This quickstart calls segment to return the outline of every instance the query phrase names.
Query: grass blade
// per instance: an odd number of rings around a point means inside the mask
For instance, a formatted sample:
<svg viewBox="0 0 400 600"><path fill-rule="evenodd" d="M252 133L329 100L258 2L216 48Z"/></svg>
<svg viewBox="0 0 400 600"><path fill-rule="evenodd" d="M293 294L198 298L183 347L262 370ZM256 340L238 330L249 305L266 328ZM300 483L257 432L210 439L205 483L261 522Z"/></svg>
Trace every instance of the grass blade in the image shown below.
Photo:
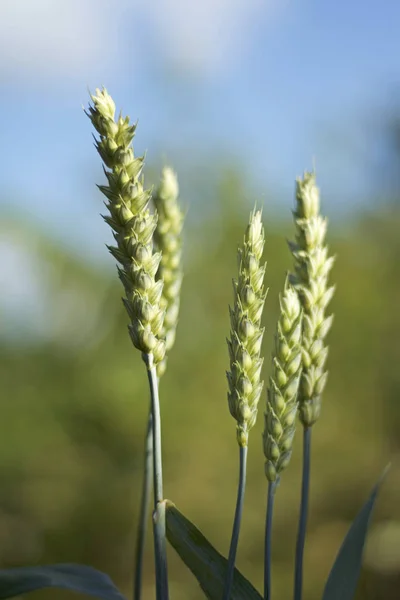
<svg viewBox="0 0 400 600"><path fill-rule="evenodd" d="M57 588L66 589L106 600L125 600L108 575L88 566L77 564L54 564L56 565L22 567L0 570L0 600L18 596L44 588Z"/></svg>
<svg viewBox="0 0 400 600"><path fill-rule="evenodd" d="M205 537L170 501L166 501L166 516L167 538L182 560L195 576L207 598L211 600L221 600L223 594L228 562L209 542ZM230 600L262 600L262 597L254 587L239 571L235 568Z"/></svg>
<svg viewBox="0 0 400 600"><path fill-rule="evenodd" d="M388 466L374 487L368 499L353 522L343 542L327 581L322 600L353 600L355 593L361 569L363 551L370 521L373 510L381 484L388 471Z"/></svg>

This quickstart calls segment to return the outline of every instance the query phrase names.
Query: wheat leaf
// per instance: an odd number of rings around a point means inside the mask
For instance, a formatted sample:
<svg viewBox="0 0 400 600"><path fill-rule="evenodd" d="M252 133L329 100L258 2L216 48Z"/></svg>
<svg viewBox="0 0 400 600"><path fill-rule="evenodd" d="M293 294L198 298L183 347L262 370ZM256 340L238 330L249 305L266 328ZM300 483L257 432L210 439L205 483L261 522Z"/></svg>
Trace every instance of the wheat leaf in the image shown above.
<svg viewBox="0 0 400 600"><path fill-rule="evenodd" d="M172 502L167 501L166 510L167 539L179 555L182 560L195 576L207 598L211 600L221 600L223 593L226 571L228 562L210 543L205 537L176 507ZM235 570L231 596L231 600L262 600L261 596L254 587L236 568Z"/></svg>
<svg viewBox="0 0 400 600"><path fill-rule="evenodd" d="M353 600L361 570L363 551L370 521L377 496L384 478L386 475L389 467L386 468L377 483L372 490L368 499L353 522L342 544L328 578L324 591L322 600Z"/></svg>
<svg viewBox="0 0 400 600"><path fill-rule="evenodd" d="M77 564L55 564L55 565L20 567L0 570L0 600L10 598L45 588L57 588L66 589L106 600L125 600L108 575L88 566Z"/></svg>

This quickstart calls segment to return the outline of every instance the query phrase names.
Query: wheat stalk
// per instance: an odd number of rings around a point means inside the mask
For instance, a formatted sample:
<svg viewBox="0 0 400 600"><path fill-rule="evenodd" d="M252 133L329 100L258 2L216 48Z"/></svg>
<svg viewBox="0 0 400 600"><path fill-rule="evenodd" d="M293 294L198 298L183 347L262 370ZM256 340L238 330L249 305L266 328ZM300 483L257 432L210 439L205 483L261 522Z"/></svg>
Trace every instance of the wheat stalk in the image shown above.
<svg viewBox="0 0 400 600"><path fill-rule="evenodd" d="M280 300L280 313L275 336L275 343L272 362L272 371L267 392L267 402L264 418L263 446L265 458L265 471L268 481L268 493L265 538L264 585L264 594L265 600L270 599L271 589L271 547L273 511L275 490L279 480L281 472L286 468L291 458L298 405L297 396L302 366L301 344L302 328L302 310L298 295L287 279Z"/></svg>
<svg viewBox="0 0 400 600"><path fill-rule="evenodd" d="M103 217L112 229L116 245L108 247L111 254L119 262L118 272L125 291L124 305L131 321L128 327L133 345L140 350L147 369L151 396L154 453L153 457L154 501L155 514L162 516L163 485L161 451L161 425L156 365L164 359L166 343L162 336L164 313L160 303L164 282L155 278L161 259L161 253L153 251L153 236L157 221L157 214L152 215L148 207L152 190L144 190L142 174L144 159L135 157L132 146L136 126L130 124L129 117L115 119L115 104L105 88L91 95L92 104L86 113L99 135L94 144L105 165L104 171L108 184L97 186L107 199L106 207L110 213ZM153 528L156 559L156 583L158 600L168 599L168 585L166 553L165 520L156 517Z"/></svg>
<svg viewBox="0 0 400 600"><path fill-rule="evenodd" d="M166 352L170 351L174 343L178 320L182 277L181 258L183 215L178 203L179 188L176 173L169 167L165 167L162 172L161 180L157 190L153 195L153 202L158 214L157 225L153 236L155 247L161 252L162 256L155 278L164 282L159 306L164 310L165 315L161 335L166 341ZM152 485L151 476L151 470L153 459L153 439L152 412L150 408L146 434L145 447L144 474L136 548L134 600L140 600L142 589L142 577L145 540L149 509L149 499ZM157 374L159 379L165 372L167 364L167 354L157 366Z"/></svg>
<svg viewBox="0 0 400 600"><path fill-rule="evenodd" d="M328 221L320 215L320 197L314 173L305 173L303 178L296 181L296 207L294 213L296 236L295 243L288 243L294 259L294 272L290 278L298 294L303 309L302 348L302 373L298 395L299 407L299 416L304 428L303 435L303 470L299 525L296 548L294 600L302 600L302 584L303 560L308 510L311 446L311 429L320 416L322 393L325 387L328 373L324 368L328 354L328 349L324 342L326 336L332 326L333 316L326 316L325 312L334 292L334 286L328 286L328 277L334 262L334 257L329 257L325 239Z"/></svg>
<svg viewBox="0 0 400 600"><path fill-rule="evenodd" d="M261 326L261 318L266 296L263 286L266 265L261 263L264 246L264 232L261 219L261 211L254 210L251 214L243 245L238 252L239 273L238 280L233 282L234 294L234 304L230 311L231 330L228 345L230 361L230 370L227 374L228 384L228 403L231 414L237 422L237 439L239 446L240 467L238 492L223 599L229 600L231 590L243 507L246 476L247 450L249 432L256 422L258 405L263 385L261 381L261 371L263 360L260 356L261 347L264 330Z"/></svg>

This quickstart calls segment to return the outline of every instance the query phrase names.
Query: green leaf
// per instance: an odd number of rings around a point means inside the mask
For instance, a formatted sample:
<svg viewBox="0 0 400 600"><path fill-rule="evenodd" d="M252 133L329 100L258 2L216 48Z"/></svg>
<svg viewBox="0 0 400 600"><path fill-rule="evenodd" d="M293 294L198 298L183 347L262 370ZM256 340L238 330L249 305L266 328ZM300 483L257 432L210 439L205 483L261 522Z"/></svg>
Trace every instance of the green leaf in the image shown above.
<svg viewBox="0 0 400 600"><path fill-rule="evenodd" d="M170 501L166 501L166 516L167 538L185 564L195 576L206 596L211 600L222 600L224 583L227 566L227 561L209 542L205 537ZM235 568L231 600L262 600L261 596L253 586L239 571Z"/></svg>
<svg viewBox="0 0 400 600"><path fill-rule="evenodd" d="M45 588L62 588L108 600L126 600L113 583L109 576L91 567L78 564L54 564L56 565L22 567L0 570L0 600L10 598Z"/></svg>
<svg viewBox="0 0 400 600"><path fill-rule="evenodd" d="M342 544L328 578L324 591L323 600L353 600L355 593L361 569L363 551L370 521L375 502L382 482L388 470L387 467L372 491L367 501L362 508L353 522Z"/></svg>

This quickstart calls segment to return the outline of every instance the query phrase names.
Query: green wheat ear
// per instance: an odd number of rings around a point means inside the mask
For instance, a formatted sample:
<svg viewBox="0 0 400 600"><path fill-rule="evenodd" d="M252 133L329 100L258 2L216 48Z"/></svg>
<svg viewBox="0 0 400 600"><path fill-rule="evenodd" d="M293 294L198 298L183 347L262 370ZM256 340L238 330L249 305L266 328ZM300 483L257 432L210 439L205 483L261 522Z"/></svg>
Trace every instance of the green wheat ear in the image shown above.
<svg viewBox="0 0 400 600"><path fill-rule="evenodd" d="M283 293L280 297L280 314L277 326L272 364L272 372L267 393L267 401L263 439L264 454L266 459L265 472L270 483L276 481L281 473L287 466L291 458L298 405L297 396L302 366L301 342L302 328L302 311L300 301L297 293L287 278Z"/></svg>
<svg viewBox="0 0 400 600"><path fill-rule="evenodd" d="M115 119L115 104L105 88L90 96L93 104L86 113L100 136L95 145L105 165L104 172L109 184L98 186L107 199L106 206L110 214L103 217L112 229L116 245L108 247L110 252L120 265L118 273L125 290L126 298L122 300L132 323L128 326L133 345L145 354L152 354L156 365L163 360L165 353L165 341L162 337L164 316L164 312L160 304L163 288L163 282L155 278L161 259L161 253L153 251L153 236L157 221L157 215L151 215L148 206L151 196L151 190L144 190L142 174L144 163L143 157L134 157L132 143L136 126L129 123L129 117Z"/></svg>
<svg viewBox="0 0 400 600"><path fill-rule="evenodd" d="M324 369L329 349L323 343L332 324L333 315L326 317L325 312L335 290L334 286L328 287L328 277L334 262L334 257L328 257L328 249L325 243L327 220L320 215L320 197L314 173L305 173L304 178L296 181L296 208L294 212L294 219L296 230L296 243L288 243L295 262L295 272L290 279L298 293L303 309L303 328L302 341L303 369L299 391L299 415L304 427L310 427L318 420L321 408L321 396L326 384L328 372Z"/></svg>
<svg viewBox="0 0 400 600"><path fill-rule="evenodd" d="M246 231L243 245L238 252L239 274L237 281L233 281L234 295L234 305L230 312L231 330L228 345L230 360L230 370L227 374L228 384L228 402L231 415L237 420L237 439L240 447L247 447L249 430L253 427L256 421L259 400L263 385L260 380L263 360L260 356L261 347L264 330L261 326L261 318L267 292L264 291L263 284L266 264L260 264L264 246L264 232L261 220L261 211L255 211L251 212L249 224Z"/></svg>
<svg viewBox="0 0 400 600"><path fill-rule="evenodd" d="M161 335L166 339L166 352L169 352L174 345L180 305L180 294L182 279L181 255L182 241L182 232L184 216L178 203L179 189L176 173L170 167L165 167L162 172L161 182L153 197L153 201L158 214L157 226L154 233L154 242L157 249L163 254L156 275L156 280L160 279L164 282L162 294L160 300L160 307L165 313ZM157 373L160 378L166 370L167 355L157 366Z"/></svg>

